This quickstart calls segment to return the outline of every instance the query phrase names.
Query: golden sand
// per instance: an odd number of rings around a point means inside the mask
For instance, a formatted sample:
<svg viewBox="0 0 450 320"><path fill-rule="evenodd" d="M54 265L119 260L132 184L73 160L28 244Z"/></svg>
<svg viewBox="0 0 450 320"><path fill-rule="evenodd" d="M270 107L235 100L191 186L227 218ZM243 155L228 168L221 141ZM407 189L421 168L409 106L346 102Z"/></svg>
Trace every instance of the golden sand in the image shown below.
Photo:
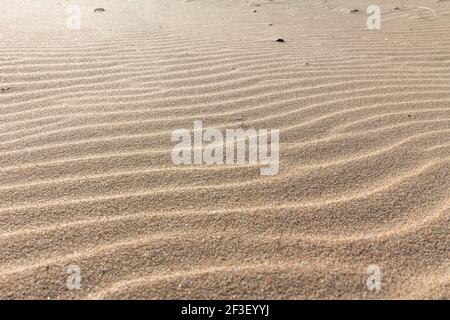
<svg viewBox="0 0 450 320"><path fill-rule="evenodd" d="M450 290L449 263L450 167L450 1L424 0L378 1L381 8L381 31L368 30L366 9L373 1L361 0L249 1L113 0L76 0L81 10L80 30L68 28L67 1L3 1L0 37L0 215L0 298L66 299L107 298L299 299L448 298ZM171 133L178 128L190 128L197 119L210 128L280 129L279 173L261 177L259 165L205 165L175 166L171 160ZM68 266L78 266L81 273L80 290L67 287ZM367 285L371 264L381 271L381 289L372 291Z"/></svg>

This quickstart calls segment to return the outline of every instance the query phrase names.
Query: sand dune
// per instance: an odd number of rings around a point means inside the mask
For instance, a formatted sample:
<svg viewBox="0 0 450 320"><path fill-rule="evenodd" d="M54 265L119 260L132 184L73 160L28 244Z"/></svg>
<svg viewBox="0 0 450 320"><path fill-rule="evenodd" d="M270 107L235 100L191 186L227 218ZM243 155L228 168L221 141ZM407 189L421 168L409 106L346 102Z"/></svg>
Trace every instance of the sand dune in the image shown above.
<svg viewBox="0 0 450 320"><path fill-rule="evenodd" d="M448 299L450 291L449 258L450 172L450 1L425 0L381 1L381 31L368 30L366 9L373 1L318 0L200 1L79 0L81 22L79 31L67 28L68 4L64 1L4 1L0 37L0 267L0 298L65 299L151 298L256 299ZM178 128L192 128L195 120L202 120L205 128L230 129L243 128L280 129L279 174L262 177L259 165L173 165L171 133ZM377 265L381 271L381 290L370 291L367 286L368 266ZM68 266L77 265L81 272L81 289L67 288ZM105 8L105 12L93 12L95 8Z"/></svg>

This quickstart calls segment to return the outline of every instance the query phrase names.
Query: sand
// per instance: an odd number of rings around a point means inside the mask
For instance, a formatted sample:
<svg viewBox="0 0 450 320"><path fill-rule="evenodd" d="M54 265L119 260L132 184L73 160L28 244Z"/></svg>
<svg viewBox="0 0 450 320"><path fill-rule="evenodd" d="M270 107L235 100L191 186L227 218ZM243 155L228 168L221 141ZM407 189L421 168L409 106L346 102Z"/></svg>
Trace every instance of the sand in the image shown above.
<svg viewBox="0 0 450 320"><path fill-rule="evenodd" d="M289 1L76 0L81 12L80 30L67 28L68 0L21 1L3 0L0 42L0 297L8 299L179 299L448 299L450 290L449 259L450 176L450 1L424 0L381 1L381 31L368 30L366 8L374 1L315 0ZM263 128L280 130L279 173L262 177L259 165L173 165L171 133L178 128L192 128L194 120L202 120L205 128ZM376 268L380 287L367 286Z"/></svg>

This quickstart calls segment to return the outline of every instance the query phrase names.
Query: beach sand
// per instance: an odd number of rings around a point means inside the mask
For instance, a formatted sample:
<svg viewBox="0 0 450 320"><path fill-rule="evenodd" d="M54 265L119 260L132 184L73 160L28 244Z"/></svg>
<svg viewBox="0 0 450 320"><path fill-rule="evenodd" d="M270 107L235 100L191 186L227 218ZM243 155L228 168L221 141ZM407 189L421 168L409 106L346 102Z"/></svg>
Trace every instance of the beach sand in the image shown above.
<svg viewBox="0 0 450 320"><path fill-rule="evenodd" d="M450 1L425 0L377 1L381 9L381 30L368 30L366 9L374 1L356 0L262 1L94 0L61 1L25 1L3 0L0 40L0 298L9 299L177 299L448 299L450 291L449 262L450 168ZM230 129L247 128L280 130L279 172L275 176L260 175L260 165L173 165L171 133L180 128L192 129L195 120L202 121L204 128ZM81 20L72 20L79 7ZM379 287L369 285L376 275ZM73 288L75 274L81 286Z"/></svg>

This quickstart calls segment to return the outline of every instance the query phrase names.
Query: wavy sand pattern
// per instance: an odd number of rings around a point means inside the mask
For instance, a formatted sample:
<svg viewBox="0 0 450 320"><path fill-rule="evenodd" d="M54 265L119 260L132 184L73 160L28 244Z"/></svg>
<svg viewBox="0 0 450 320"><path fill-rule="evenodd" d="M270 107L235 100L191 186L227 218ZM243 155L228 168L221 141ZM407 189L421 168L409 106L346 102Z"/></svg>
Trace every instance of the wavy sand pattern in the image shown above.
<svg viewBox="0 0 450 320"><path fill-rule="evenodd" d="M0 162L0 297L46 299L83 298L351 298L404 298L447 299L450 291L449 264L450 165L450 1L424 0L378 1L382 14L382 30L368 31L366 8L374 1L314 0L212 1L74 0L81 8L81 30L67 29L67 1L3 1L0 39ZM260 176L258 166L175 166L170 159L172 130L193 127L193 120L202 120L205 127L281 129L280 170L276 176ZM374 293L366 287L368 265L378 265L382 272L382 289ZM67 266L79 265L82 277L80 291L66 288ZM106 12L92 12L102 6Z"/></svg>

